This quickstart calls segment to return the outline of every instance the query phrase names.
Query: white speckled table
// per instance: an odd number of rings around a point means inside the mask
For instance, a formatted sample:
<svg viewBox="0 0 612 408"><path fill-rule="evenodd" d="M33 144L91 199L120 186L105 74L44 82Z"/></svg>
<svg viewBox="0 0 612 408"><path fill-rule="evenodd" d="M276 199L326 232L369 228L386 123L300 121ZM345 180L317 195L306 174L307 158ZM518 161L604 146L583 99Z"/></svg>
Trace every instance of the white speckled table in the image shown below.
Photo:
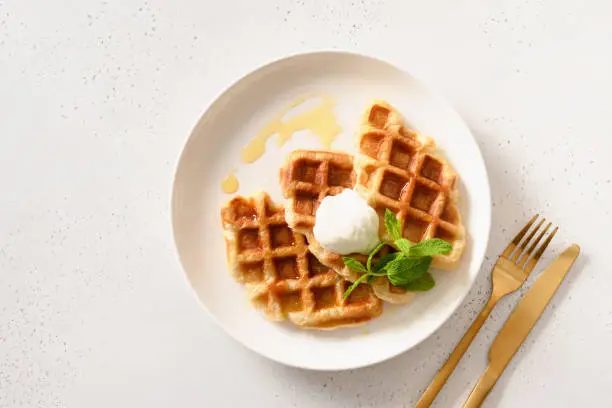
<svg viewBox="0 0 612 408"><path fill-rule="evenodd" d="M466 301L440 330L418 347L384 364L352 372L320 373L287 368L258 357L233 341L201 310L184 279L173 247L169 209L173 169L186 137L207 104L234 79L270 59L306 50L336 48L373 54L392 61L420 77L443 93L465 118L477 138L490 173L494 203L491 239L483 269L488 269L509 237L532 213L540 210L563 227L553 245L556 253L571 241L581 244L584 254L488 399L486 407L611 407L609 385L612 381L612 276L606 246L612 226L612 47L612 3L605 1L578 2L563 0L506 2L474 1L182 1L0 1L0 180L4 190L0 198L0 407L359 407L411 407L480 307L489 288L489 275L482 273ZM489 345L520 294L504 299L437 401L436 407L459 407L484 368Z"/></svg>

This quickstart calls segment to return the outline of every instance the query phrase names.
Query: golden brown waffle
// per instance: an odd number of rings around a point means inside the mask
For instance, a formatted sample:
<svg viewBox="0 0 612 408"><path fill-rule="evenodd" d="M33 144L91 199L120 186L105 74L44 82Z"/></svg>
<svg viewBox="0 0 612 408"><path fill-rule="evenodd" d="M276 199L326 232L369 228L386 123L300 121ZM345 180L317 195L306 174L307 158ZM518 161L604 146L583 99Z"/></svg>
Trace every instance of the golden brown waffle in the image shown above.
<svg viewBox="0 0 612 408"><path fill-rule="evenodd" d="M296 231L305 235L309 243L309 249L321 263L334 270L346 279L353 282L361 275L344 265L341 255L326 250L318 242L314 236L315 214L320 203L326 196L338 194L345 188L354 188L356 175L353 169L353 156L343 153L324 151L314 151L298 150L289 154L285 164L280 172L281 184L283 195L288 201L288 205L286 209L286 217L288 225ZM377 297L393 303L406 303L412 298L413 294L389 284L386 278L376 279L372 286ZM365 263L366 257L358 253L350 256Z"/></svg>
<svg viewBox="0 0 612 408"><path fill-rule="evenodd" d="M366 111L358 137L359 153L351 165L351 156L343 153L319 151L296 151L290 154L281 172L281 184L284 196L289 202L286 212L286 218L290 227L307 236L310 250L322 263L328 266L350 281L357 279L359 274L345 267L339 254L327 251L317 242L312 231L314 226L316 209L325 196L338 194L344 188L355 188L380 215L380 235L383 240L390 240L384 225L384 213L386 208L391 209L400 220L404 237L415 243L425 239L436 237L451 243L453 247L452 253L434 257L433 266L443 269L452 269L457 266L465 245L465 232L457 206L456 174L447 162L436 154L434 142L406 128L401 114L384 101L375 101ZM415 294L394 286L385 278L379 278L371 285L379 298L394 303L407 303ZM350 256L363 260L362 255Z"/></svg>
<svg viewBox="0 0 612 408"><path fill-rule="evenodd" d="M375 101L366 111L359 136L359 152L355 160L355 170L357 174L356 191L363 195L380 216L381 233L384 238L388 239L384 224L384 213L387 208L393 211L401 222L404 237L414 243L435 237L449 242L453 247L451 254L434 256L433 266L448 270L456 267L464 250L466 238L461 218L457 206L458 194L456 186L457 175L448 163L435 152L435 142L406 128L401 114L384 101Z"/></svg>
<svg viewBox="0 0 612 408"><path fill-rule="evenodd" d="M280 179L283 195L288 201L288 206L286 212L287 223L298 232L305 233L312 230L315 224L315 213L320 203L326 196L339 194L344 188L353 188L355 183L355 174L353 170L353 156L345 153L326 151L318 151L296 150L288 155L285 166L281 170Z"/></svg>
<svg viewBox="0 0 612 408"><path fill-rule="evenodd" d="M235 197L222 208L221 214L227 249L228 264L233 276L237 281L246 285L248 296L255 306L262 309L268 318L278 321L288 319L299 327L326 329L360 324L380 315L382 311L382 304L368 285L360 285L346 300L342 297L350 283L329 268L321 264L308 249L308 242L304 236L291 230L285 221L284 207L274 204L265 192L249 198Z"/></svg>

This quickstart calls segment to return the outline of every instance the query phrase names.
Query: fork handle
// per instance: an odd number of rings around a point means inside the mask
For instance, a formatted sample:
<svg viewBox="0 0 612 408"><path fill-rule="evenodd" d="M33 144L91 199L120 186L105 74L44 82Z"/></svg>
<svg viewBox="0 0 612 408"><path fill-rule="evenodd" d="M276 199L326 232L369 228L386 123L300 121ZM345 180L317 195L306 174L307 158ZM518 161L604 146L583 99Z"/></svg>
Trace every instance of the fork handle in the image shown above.
<svg viewBox="0 0 612 408"><path fill-rule="evenodd" d="M479 380L470 394L463 407L464 408L476 408L480 407L484 400L487 396L499 378L499 374L496 374L489 366L482 375Z"/></svg>
<svg viewBox="0 0 612 408"><path fill-rule="evenodd" d="M415 406L415 408L426 408L430 406L460 361L493 309L499 300L499 297L491 296L485 306L459 342L444 364L440 369Z"/></svg>

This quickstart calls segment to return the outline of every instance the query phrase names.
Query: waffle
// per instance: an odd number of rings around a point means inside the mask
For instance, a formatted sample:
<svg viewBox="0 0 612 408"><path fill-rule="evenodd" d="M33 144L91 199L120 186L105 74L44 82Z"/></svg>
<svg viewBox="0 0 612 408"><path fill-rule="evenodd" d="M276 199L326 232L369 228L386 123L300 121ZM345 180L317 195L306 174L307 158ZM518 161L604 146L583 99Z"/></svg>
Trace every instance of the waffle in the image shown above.
<svg viewBox="0 0 612 408"><path fill-rule="evenodd" d="M312 230L315 224L315 213L320 203L326 196L338 194L346 188L353 188L355 184L355 174L353 170L353 156L345 153L325 151L318 151L296 150L288 155L285 166L281 170L281 185L284 197L288 200L288 206L286 212L287 222L292 228L301 233L306 233Z"/></svg>
<svg viewBox="0 0 612 408"><path fill-rule="evenodd" d="M309 244L309 250L323 264L334 270L343 277L352 282L361 275L345 266L341 255L324 249L318 242L314 236L313 229L316 220L315 216L318 206L326 196L339 194L344 188L351 188L355 187L356 175L353 168L354 157L348 154L335 152L296 150L288 155L285 165L281 168L280 176L283 195L287 200L286 219L289 226L296 231L305 235ZM386 278L379 278L373 282L372 286L377 297L393 303L406 303L412 298L413 294L391 285ZM365 263L366 257L358 253L350 256Z"/></svg>
<svg viewBox="0 0 612 408"><path fill-rule="evenodd" d="M387 208L393 211L401 222L404 237L414 243L436 237L448 242L454 247L449 254L434 256L433 267L448 270L455 268L459 262L466 242L463 224L457 206L458 194L456 186L457 175L448 163L435 152L435 144L432 140L406 128L401 114L384 101L375 101L366 110L360 132L358 136L359 152L355 160L355 170L357 174L356 190L365 197L368 202L378 213L380 218L381 232L382 239L389 239L384 226L384 213Z"/></svg>
<svg viewBox="0 0 612 408"><path fill-rule="evenodd" d="M356 175L353 169L353 156L345 153L318 151L296 150L289 154L280 172L280 181L282 192L288 203L285 213L287 222L291 228L307 237L310 251L325 265L335 270L348 280L354 281L358 278L359 274L345 267L341 255L325 250L318 242L314 236L313 230L316 219L315 215L319 205L326 196L339 194L344 188L354 188Z"/></svg>
<svg viewBox="0 0 612 408"><path fill-rule="evenodd" d="M345 301L342 296L350 283L328 267L321 264L308 248L308 242L305 236L292 231L286 223L284 208L272 202L265 192L249 198L235 197L222 208L221 215L226 243L229 268L235 280L246 285L248 297L257 308L262 309L268 318L275 321L288 320L298 326L307 328L330 329L361 324L380 315L382 311L382 302L374 294L368 285L359 285Z"/></svg>

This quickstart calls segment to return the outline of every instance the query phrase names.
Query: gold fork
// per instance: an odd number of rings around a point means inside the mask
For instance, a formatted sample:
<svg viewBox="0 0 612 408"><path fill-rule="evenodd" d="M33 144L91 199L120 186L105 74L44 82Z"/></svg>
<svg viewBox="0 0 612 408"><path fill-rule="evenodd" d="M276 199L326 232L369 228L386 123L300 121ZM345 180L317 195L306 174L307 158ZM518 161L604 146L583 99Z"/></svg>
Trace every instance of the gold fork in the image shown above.
<svg viewBox="0 0 612 408"><path fill-rule="evenodd" d="M445 363L440 369L417 403L415 408L425 408L430 406L448 379L495 306L502 297L516 290L523 284L553 238L559 227L555 227L536 251L537 246L551 226L550 221L546 226L537 236L535 240L531 242L546 220L542 219L523 241L523 239L538 217L536 214L523 228L506 248L499 258L493 269L492 276L492 292L487 303L479 315L457 345Z"/></svg>

